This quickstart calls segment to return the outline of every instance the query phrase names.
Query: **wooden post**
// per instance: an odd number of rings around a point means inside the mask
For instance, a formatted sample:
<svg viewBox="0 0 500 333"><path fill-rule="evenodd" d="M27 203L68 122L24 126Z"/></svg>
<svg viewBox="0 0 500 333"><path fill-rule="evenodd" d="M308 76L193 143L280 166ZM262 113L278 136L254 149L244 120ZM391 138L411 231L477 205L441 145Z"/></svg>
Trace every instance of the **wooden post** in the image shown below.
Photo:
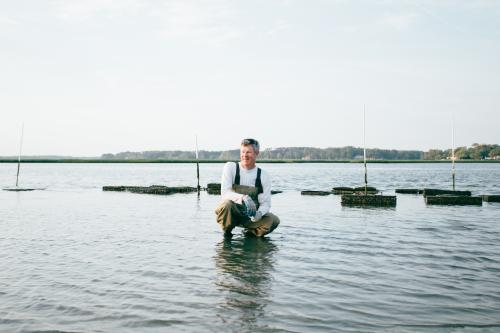
<svg viewBox="0 0 500 333"><path fill-rule="evenodd" d="M197 134L196 136L196 156L197 174L197 189L199 195L200 193L200 179L199 166L198 151Z"/></svg>
<svg viewBox="0 0 500 333"><path fill-rule="evenodd" d="M367 178L367 174L366 155L366 114L365 105L364 107L364 171L365 191L365 195L367 195L367 189L368 183Z"/></svg>
<svg viewBox="0 0 500 333"><path fill-rule="evenodd" d="M20 170L20 166L22 150L23 140L24 127L24 123L22 123L22 128L20 141L20 145L18 159L17 173L16 180L16 189L18 186L18 182Z"/></svg>
<svg viewBox="0 0 500 333"><path fill-rule="evenodd" d="M455 190L455 156L454 152L455 146L454 138L455 134L454 123L454 119L452 116L452 149L451 153L452 165L452 188L454 192Z"/></svg>

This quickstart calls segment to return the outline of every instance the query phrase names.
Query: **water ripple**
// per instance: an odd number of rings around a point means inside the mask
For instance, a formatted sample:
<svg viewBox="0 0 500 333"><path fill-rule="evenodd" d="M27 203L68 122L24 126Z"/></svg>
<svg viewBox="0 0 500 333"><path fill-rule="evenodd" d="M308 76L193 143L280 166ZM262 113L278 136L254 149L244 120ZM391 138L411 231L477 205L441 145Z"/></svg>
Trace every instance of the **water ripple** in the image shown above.
<svg viewBox="0 0 500 333"><path fill-rule="evenodd" d="M481 207L427 207L421 196L398 195L397 209L341 208L339 196L303 197L296 191L304 188L329 189L334 186L358 185L363 176L357 165L265 165L275 180L275 186L286 191L273 197L273 212L280 216L281 226L265 239L250 238L237 231L231 240L224 240L212 213L220 198L205 194L161 197L101 192L101 185L165 183L172 185L186 185L193 181L193 164L181 165L27 165L25 175L48 190L23 194L0 193L0 327L0 332L201 332L499 332L500 294L497 284L500 280L500 204L485 204ZM371 168L371 182L388 193L395 187L447 186L449 170L442 165L378 165ZM476 194L496 191L500 184L500 165L460 165L462 179ZM201 172L206 182L218 182L221 165L202 165ZM10 165L0 165L0 183L11 178Z"/></svg>

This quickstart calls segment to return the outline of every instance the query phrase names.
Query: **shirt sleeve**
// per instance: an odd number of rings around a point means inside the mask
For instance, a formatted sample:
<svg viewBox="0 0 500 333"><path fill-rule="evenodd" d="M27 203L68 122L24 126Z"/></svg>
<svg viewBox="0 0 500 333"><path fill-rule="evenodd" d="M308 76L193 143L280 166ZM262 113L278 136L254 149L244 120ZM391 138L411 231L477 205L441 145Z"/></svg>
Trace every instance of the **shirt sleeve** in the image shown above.
<svg viewBox="0 0 500 333"><path fill-rule="evenodd" d="M232 186L236 171L236 164L232 162L227 162L224 167L221 180L221 196L223 200L230 200L238 204L242 204L243 195L233 191Z"/></svg>
<svg viewBox="0 0 500 333"><path fill-rule="evenodd" d="M258 211L261 212L262 216L266 214L270 211L271 207L271 179L269 175L263 169L261 175L261 180L263 188L263 193L259 194L258 197L259 203L259 207Z"/></svg>

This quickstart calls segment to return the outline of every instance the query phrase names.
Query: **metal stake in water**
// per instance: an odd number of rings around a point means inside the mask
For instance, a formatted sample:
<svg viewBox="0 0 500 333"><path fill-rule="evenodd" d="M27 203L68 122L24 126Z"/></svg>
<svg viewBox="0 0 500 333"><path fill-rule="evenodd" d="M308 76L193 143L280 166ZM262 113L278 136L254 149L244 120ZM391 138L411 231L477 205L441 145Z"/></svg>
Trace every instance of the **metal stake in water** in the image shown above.
<svg viewBox="0 0 500 333"><path fill-rule="evenodd" d="M198 149L197 134L196 136L196 156L197 174L197 187L198 195L200 192L200 177L199 168Z"/></svg>
<svg viewBox="0 0 500 333"><path fill-rule="evenodd" d="M16 188L18 187L18 183L20 168L21 157L22 151L23 140L24 128L24 123L22 123L22 128L20 141L20 145L18 159L17 173L16 180Z"/></svg>
<svg viewBox="0 0 500 333"><path fill-rule="evenodd" d="M367 178L367 173L366 154L366 114L365 105L364 107L364 169L365 191L365 195L367 195L367 183L368 185Z"/></svg>
<svg viewBox="0 0 500 333"><path fill-rule="evenodd" d="M452 147L451 151L452 169L452 188L454 192L455 190L455 151L454 153L455 147L455 136L454 132L455 132L454 124L454 120L452 117Z"/></svg>

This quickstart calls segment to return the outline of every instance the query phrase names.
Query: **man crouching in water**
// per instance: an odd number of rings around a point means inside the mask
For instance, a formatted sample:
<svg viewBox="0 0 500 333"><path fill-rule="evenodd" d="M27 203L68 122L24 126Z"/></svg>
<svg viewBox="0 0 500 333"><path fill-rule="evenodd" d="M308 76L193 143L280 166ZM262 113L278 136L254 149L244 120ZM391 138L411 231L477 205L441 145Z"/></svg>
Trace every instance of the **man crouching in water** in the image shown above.
<svg viewBox="0 0 500 333"><path fill-rule="evenodd" d="M259 153L260 146L257 140L253 139L245 139L241 141L240 154L241 162L227 162L224 166L221 183L221 193L223 201L216 209L217 221L221 226L225 237L232 237L231 231L237 226L246 228L248 233L260 237L271 232L278 226L280 222L278 217L270 213L271 203L271 180L268 174L264 171L256 166L256 159Z"/></svg>

